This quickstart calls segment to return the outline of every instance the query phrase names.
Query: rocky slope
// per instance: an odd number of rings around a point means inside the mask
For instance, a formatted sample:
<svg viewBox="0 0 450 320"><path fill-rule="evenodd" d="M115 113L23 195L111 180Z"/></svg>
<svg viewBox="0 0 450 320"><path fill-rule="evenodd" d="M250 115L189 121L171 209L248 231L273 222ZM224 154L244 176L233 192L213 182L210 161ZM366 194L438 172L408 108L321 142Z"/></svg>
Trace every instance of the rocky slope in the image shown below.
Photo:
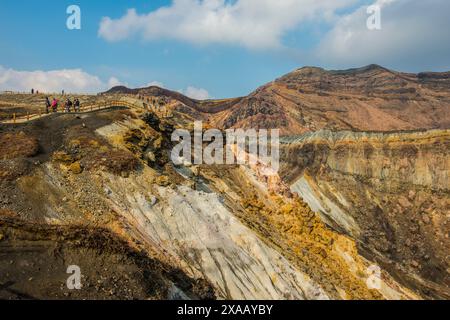
<svg viewBox="0 0 450 320"><path fill-rule="evenodd" d="M14 264L4 265L2 283L9 283L7 297L17 298L38 297L59 297L64 294L63 267L57 265L68 263L79 265L87 277L87 284L104 283L105 295L89 291L73 294L73 298L167 298L294 299L413 299L419 297L384 271L379 289L367 287L368 267L373 263L359 254L353 240L328 228L301 199L292 195L283 183L267 181L260 176L257 168L242 166L223 166L174 167L168 159L171 144L169 138L175 124L169 119L158 119L155 114L136 109L131 111L118 109L78 116L66 115L16 126L2 126L0 136L19 136L28 146L28 137L40 147L14 153L16 146L4 139L3 150L12 156L0 161L2 196L1 237L2 254ZM86 239L97 239L95 230L101 226L120 240L93 244ZM124 261L116 251L114 243L126 243L130 250L142 253L142 258L132 260L124 250ZM117 259L117 253L123 266L114 273L104 270L104 266ZM53 276L53 280L42 290L28 282L31 277L40 283ZM22 259L27 266L20 274L14 272L16 259ZM124 293L116 288L129 278L131 291ZM142 274L155 274L141 286ZM55 244L63 247L62 257L52 248ZM78 224L81 231L63 231ZM14 166L23 163L23 170L16 171ZM126 278L129 272L137 276Z"/></svg>
<svg viewBox="0 0 450 320"><path fill-rule="evenodd" d="M371 257L382 262L386 268L395 270L404 281L429 296L444 298L449 298L448 263L449 242L448 237L449 227L448 222L450 207L450 156L448 151L450 147L450 132L446 130L434 131L384 134L323 131L284 139L282 176L291 185L291 189L298 194L331 225L358 240L359 247Z"/></svg>
<svg viewBox="0 0 450 320"><path fill-rule="evenodd" d="M0 282L2 286L0 292L0 299L124 299L168 299L191 298L213 298L214 294L208 284L196 281L186 276L183 272L149 257L144 253L138 251L109 231L102 228L90 228L78 226L60 226L29 223L10 215L6 218L4 211L0 219L0 232L3 238L0 244ZM77 265L82 272L81 290L69 290L66 283L69 276L67 267Z"/></svg>

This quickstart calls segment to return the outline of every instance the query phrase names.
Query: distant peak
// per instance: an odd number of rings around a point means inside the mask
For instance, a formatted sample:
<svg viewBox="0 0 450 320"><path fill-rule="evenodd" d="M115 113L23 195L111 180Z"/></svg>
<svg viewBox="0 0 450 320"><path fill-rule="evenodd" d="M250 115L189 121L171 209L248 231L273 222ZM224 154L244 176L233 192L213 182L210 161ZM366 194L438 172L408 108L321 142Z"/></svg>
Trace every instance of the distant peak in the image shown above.
<svg viewBox="0 0 450 320"><path fill-rule="evenodd" d="M387 69L377 64L371 64L369 65L368 65L364 67L363 67L360 69L366 70L381 69L385 70Z"/></svg>
<svg viewBox="0 0 450 320"><path fill-rule="evenodd" d="M117 85L119 86L115 86L110 89L113 90L118 90L125 89L129 89L128 87L121 85Z"/></svg>
<svg viewBox="0 0 450 320"><path fill-rule="evenodd" d="M133 90L125 86L121 85L117 86L115 86L103 93L116 93L123 94L128 93Z"/></svg>
<svg viewBox="0 0 450 320"><path fill-rule="evenodd" d="M155 89L161 90L164 89L166 89L156 85L151 85L146 87L140 88L138 89L142 90Z"/></svg>
<svg viewBox="0 0 450 320"><path fill-rule="evenodd" d="M367 72L379 70L380 71L385 71L390 72L390 70L376 64L371 64L366 66L358 68L354 68L341 70L329 70L319 67L311 66L307 66L297 69L289 75L299 74L314 75L312 74L326 73L340 75L344 75L359 74Z"/></svg>
<svg viewBox="0 0 450 320"><path fill-rule="evenodd" d="M305 66L300 68L292 72L293 73L301 74L310 73L321 73L326 71L323 68L311 66Z"/></svg>
<svg viewBox="0 0 450 320"><path fill-rule="evenodd" d="M312 70L324 70L324 69L320 67L310 66L306 66L302 67L298 69L297 70L297 71Z"/></svg>
<svg viewBox="0 0 450 320"><path fill-rule="evenodd" d="M343 70L331 70L328 72L335 74L355 74L378 70L383 71L391 71L379 65L375 64L371 64L366 66L358 68L354 68Z"/></svg>

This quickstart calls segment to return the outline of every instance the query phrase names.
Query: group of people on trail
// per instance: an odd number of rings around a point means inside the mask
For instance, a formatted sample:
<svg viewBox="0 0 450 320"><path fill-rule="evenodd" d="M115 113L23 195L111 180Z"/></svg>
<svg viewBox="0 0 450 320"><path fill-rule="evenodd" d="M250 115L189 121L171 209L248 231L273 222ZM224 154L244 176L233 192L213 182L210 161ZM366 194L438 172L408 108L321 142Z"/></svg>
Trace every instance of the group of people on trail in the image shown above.
<svg viewBox="0 0 450 320"><path fill-rule="evenodd" d="M68 98L67 98L64 104L64 112L68 113L72 112L72 107L75 113L76 112L80 112L80 108L81 106L80 102L78 98L75 98L73 102ZM49 98L50 97L46 97L46 112L47 114L50 112L50 108L53 113L57 113L59 105L59 101L57 98L53 98L51 102Z"/></svg>
<svg viewBox="0 0 450 320"><path fill-rule="evenodd" d="M57 112L58 105L59 101L55 98L50 102L49 96L45 98L46 110L47 115L50 111L50 107L51 108L53 112Z"/></svg>

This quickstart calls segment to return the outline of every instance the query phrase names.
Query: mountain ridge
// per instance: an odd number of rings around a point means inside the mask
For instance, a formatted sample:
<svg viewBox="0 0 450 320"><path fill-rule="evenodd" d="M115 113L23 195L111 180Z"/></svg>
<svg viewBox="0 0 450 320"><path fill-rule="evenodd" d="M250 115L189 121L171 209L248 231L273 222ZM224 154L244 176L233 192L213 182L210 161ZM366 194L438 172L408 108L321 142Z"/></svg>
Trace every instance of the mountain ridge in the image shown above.
<svg viewBox="0 0 450 320"><path fill-rule="evenodd" d="M344 70L327 70L316 67L305 67L297 69L279 78L260 87L245 97L217 100L198 100L190 98L178 92L153 86L146 88L131 89L121 86L113 88L102 94L112 94L116 93L141 95L145 97L167 97L180 103L174 110L187 113L194 118L207 121L213 126L221 129L236 128L280 128L283 135L300 134L324 129L328 130L377 131L384 132L423 129L445 129L450 127L450 72L433 72L409 73L394 71L375 64Z"/></svg>
<svg viewBox="0 0 450 320"><path fill-rule="evenodd" d="M224 113L213 117L212 121L217 127L234 128L280 128L284 135L298 134L325 129L336 131L344 130L361 131L379 131L383 132L422 129L441 129L448 128L450 124L450 73L426 73L412 74L396 72L376 65L370 65L362 68L329 71L319 68L304 67L287 74L259 88Z"/></svg>

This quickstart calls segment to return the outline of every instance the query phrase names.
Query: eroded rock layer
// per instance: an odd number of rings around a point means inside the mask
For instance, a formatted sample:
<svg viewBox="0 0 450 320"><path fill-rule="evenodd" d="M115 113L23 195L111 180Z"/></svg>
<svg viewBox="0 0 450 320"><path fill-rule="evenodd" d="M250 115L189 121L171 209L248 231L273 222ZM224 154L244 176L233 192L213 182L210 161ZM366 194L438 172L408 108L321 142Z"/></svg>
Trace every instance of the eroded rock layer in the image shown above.
<svg viewBox="0 0 450 320"><path fill-rule="evenodd" d="M446 130L388 134L376 133L331 132L325 131L284 139L282 177L291 184L291 189L298 194L331 225L357 239L360 248L370 256L384 262L388 269L396 270L398 277L418 288L426 295L437 297L448 297L448 257L449 247L448 234L449 228L448 221L450 209L450 155L448 151L450 147L450 131Z"/></svg>

